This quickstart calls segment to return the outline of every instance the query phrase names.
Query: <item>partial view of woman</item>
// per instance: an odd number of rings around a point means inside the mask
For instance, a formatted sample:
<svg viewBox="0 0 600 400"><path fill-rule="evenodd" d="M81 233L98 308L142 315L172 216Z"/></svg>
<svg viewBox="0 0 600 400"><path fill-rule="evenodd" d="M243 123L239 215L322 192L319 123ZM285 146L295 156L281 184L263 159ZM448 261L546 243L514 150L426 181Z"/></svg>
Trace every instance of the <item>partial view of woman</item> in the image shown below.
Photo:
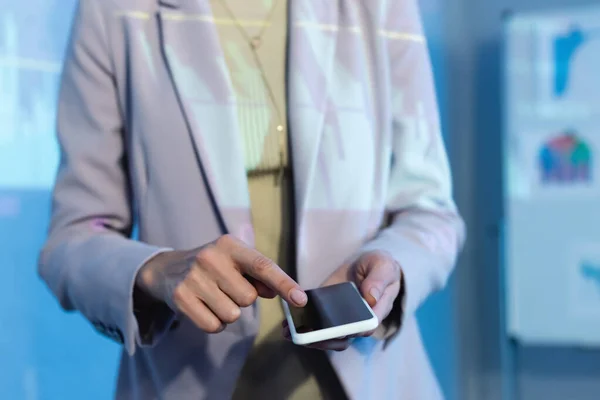
<svg viewBox="0 0 600 400"><path fill-rule="evenodd" d="M59 98L58 132L62 158L55 188L51 229L40 259L40 273L66 310L79 310L98 330L124 345L115 399L439 399L443 398L422 345L414 312L431 293L445 285L463 241L464 229L452 198L451 177L442 140L427 48L415 0L80 0ZM353 280L382 323L367 337L333 340L304 348L287 341L279 297L301 308L307 302L305 289Z"/></svg>

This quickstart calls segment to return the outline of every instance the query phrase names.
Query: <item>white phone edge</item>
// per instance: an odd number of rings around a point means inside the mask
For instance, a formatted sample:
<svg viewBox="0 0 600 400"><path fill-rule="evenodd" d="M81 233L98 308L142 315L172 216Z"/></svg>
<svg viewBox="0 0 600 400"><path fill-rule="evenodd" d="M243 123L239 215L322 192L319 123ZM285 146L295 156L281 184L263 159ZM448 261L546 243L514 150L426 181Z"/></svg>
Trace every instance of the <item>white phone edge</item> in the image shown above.
<svg viewBox="0 0 600 400"><path fill-rule="evenodd" d="M359 296L371 314L373 318L366 320L352 323L305 333L298 333L295 328L288 304L285 300L281 300L283 305L284 313L289 327L292 340L296 345L305 345L314 343L338 338L357 334L376 329L380 325L377 317L367 302L360 294L354 283L350 282L357 291Z"/></svg>

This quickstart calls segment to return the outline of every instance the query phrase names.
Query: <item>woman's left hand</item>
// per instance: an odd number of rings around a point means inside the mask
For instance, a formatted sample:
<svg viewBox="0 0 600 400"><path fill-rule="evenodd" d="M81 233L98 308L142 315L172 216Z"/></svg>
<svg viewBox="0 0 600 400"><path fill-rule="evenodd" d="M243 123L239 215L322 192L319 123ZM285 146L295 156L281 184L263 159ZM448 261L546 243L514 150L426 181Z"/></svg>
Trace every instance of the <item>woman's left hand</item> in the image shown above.
<svg viewBox="0 0 600 400"><path fill-rule="evenodd" d="M401 267L388 253L381 251L363 253L354 263L344 265L334 272L321 286L323 287L350 281L355 283L361 294L372 308L380 323L387 317L393 308L394 302L400 291L401 277ZM342 351L348 348L353 338L357 336L371 336L373 331L350 337L340 338L311 344L306 347L324 350ZM283 321L283 333L285 338L290 339L290 333L287 321Z"/></svg>

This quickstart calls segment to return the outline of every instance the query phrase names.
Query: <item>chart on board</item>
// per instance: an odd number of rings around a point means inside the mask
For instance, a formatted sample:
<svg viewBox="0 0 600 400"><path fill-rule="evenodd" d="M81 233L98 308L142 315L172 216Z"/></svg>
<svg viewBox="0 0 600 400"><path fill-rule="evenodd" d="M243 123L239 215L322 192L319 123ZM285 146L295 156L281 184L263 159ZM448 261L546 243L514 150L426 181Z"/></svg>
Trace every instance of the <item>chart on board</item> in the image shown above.
<svg viewBox="0 0 600 400"><path fill-rule="evenodd" d="M600 346L600 214L598 210L600 199L600 73L600 6L543 13L516 15L507 22L506 29L504 172L505 178L505 262L507 278L508 332L518 339L528 343Z"/></svg>

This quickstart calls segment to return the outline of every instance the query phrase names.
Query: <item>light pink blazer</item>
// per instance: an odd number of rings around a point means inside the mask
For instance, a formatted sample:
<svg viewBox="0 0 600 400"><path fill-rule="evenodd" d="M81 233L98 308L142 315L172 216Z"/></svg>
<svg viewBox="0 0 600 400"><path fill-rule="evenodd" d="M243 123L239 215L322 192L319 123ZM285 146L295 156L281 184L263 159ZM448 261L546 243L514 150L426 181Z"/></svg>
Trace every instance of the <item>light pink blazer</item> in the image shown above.
<svg viewBox="0 0 600 400"><path fill-rule="evenodd" d="M148 258L165 249L187 249L212 241L226 230L252 244L253 239L247 184L231 86L215 29L208 0L81 0L64 72L58 120L62 159L54 194L54 206L49 238L40 258L40 273L65 308L78 310L99 330L123 343L124 349L116 395L117 399L228 399L257 327L256 308L245 309L241 320L219 335L205 335L185 319L177 330L159 329L150 344L142 344L132 306L132 288L137 270ZM387 344L376 338L358 340L345 352L331 354L332 363L351 399L442 399L423 347L414 313L427 296L444 286L463 240L463 225L452 199L450 171L441 135L428 53L415 0L289 0L289 112L297 211L297 266L299 283L305 288L317 287L331 272L355 254L370 249L385 249L401 263L406 279L406 310L400 332ZM128 238L136 225L139 241ZM382 230L381 225L390 216L393 223Z"/></svg>

